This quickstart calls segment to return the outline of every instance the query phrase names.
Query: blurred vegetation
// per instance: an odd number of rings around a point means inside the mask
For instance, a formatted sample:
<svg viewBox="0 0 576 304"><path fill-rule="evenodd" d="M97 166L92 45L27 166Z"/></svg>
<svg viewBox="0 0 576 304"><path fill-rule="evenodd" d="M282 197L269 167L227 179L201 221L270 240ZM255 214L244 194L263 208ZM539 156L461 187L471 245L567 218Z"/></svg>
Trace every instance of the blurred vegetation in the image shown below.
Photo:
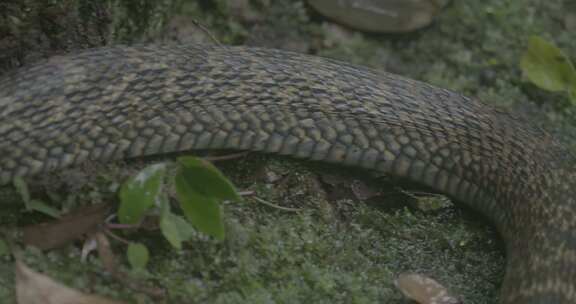
<svg viewBox="0 0 576 304"><path fill-rule="evenodd" d="M542 89L553 92L563 92L568 94L573 106L576 105L576 71L570 59L558 48L553 44L537 36L531 36L528 48L526 52L523 56L520 63L524 76L534 84Z"/></svg>

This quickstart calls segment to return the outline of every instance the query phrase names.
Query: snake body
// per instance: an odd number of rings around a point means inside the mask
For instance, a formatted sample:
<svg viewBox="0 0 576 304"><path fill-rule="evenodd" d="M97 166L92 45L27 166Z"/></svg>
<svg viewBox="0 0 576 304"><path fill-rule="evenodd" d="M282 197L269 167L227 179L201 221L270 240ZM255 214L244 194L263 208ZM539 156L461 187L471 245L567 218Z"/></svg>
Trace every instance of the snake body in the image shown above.
<svg viewBox="0 0 576 304"><path fill-rule="evenodd" d="M496 225L506 245L507 267L500 298L501 303L576 303L576 158L545 132L507 113L457 93L420 82L324 58L268 49L187 45L169 46L106 47L54 58L13 72L0 79L0 186L19 176L23 177L78 164L88 159L103 161L198 149L234 149L260 151L375 170L421 183L464 203L484 214Z"/></svg>

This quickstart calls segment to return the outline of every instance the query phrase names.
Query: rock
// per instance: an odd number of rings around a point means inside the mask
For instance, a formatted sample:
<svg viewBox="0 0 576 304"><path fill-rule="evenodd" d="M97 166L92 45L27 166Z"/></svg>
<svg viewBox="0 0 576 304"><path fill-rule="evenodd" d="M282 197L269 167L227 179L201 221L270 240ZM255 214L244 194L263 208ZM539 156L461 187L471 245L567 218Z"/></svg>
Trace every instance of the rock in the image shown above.
<svg viewBox="0 0 576 304"><path fill-rule="evenodd" d="M406 32L417 30L430 24L434 18L449 1L443 0L309 0L310 5L316 9L319 13L337 22L356 29L364 31L385 33Z"/></svg>

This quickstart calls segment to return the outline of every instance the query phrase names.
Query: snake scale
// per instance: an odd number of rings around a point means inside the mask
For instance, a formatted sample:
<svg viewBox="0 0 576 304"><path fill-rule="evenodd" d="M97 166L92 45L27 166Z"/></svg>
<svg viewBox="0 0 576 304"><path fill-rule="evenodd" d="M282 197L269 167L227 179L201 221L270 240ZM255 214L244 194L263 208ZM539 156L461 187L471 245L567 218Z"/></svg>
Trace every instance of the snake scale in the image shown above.
<svg viewBox="0 0 576 304"><path fill-rule="evenodd" d="M507 255L507 267L500 298L501 303L546 304L576 302L576 158L547 133L508 113L457 93L405 78L329 59L276 50L254 48L188 45L178 46L145 46L99 48L53 58L9 73L0 79L0 185L9 183L13 177L24 177L81 163L86 160L104 161L198 149L234 149L266 152L375 170L421 183L464 203L484 214L495 224L505 243Z"/></svg>

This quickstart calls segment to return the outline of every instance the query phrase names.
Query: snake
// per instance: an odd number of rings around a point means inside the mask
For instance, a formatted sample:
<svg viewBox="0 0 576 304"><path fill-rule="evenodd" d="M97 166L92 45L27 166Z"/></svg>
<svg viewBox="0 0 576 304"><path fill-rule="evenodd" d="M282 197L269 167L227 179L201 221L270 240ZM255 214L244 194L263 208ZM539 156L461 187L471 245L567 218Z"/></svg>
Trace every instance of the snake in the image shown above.
<svg viewBox="0 0 576 304"><path fill-rule="evenodd" d="M178 45L104 46L55 57L8 72L0 78L0 185L7 185L16 177L24 178L80 164L86 161L108 162L122 159L196 150L223 149L255 151L360 168L410 180L441 193L487 217L496 228L504 244L507 262L499 299L500 303L545 304L576 303L576 159L568 148L548 133L526 119L462 94L411 79L331 59L279 50L237 46Z"/></svg>

